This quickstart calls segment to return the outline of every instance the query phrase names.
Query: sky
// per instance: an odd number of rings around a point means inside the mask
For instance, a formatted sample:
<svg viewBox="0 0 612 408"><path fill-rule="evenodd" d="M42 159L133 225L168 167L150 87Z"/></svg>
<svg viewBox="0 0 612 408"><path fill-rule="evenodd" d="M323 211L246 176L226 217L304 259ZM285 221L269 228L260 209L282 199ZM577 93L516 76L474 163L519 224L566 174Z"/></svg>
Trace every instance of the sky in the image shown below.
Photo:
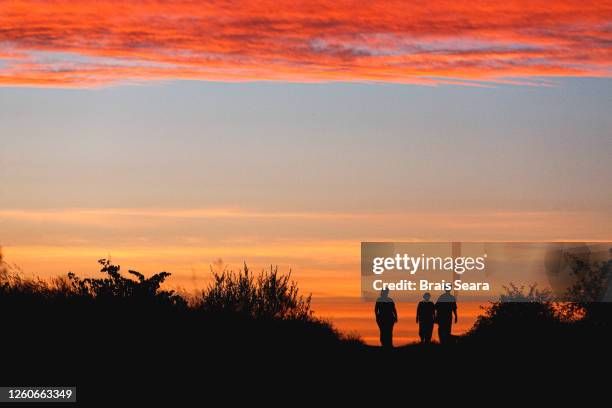
<svg viewBox="0 0 612 408"><path fill-rule="evenodd" d="M612 140L611 95L612 3L608 1L426 2L278 2L237 0L206 2L180 1L0 1L0 241L6 258L31 275L54 276L70 271L93 275L98 258L110 256L123 266L149 273L166 270L174 273L173 284L191 289L205 285L210 266L221 262L234 270L246 261L257 270L271 264L292 272L304 292L312 292L320 310L341 322L342 328L372 335L365 317L369 307L358 303L360 241L540 241L557 240L612 241Z"/></svg>
<svg viewBox="0 0 612 408"><path fill-rule="evenodd" d="M0 42L7 43L0 55L6 62L0 82L10 85L51 86L94 86L115 82L163 79L191 79L249 81L253 78L302 82L328 80L366 80L409 83L471 83L480 81L536 83L547 83L538 76L609 76L611 1L591 0L536 1L530 0L457 1L453 0L415 1L392 0L363 2L352 0L323 1L233 0L200 1L168 0L111 1L88 0L76 2L69 0L39 1L0 1Z"/></svg>

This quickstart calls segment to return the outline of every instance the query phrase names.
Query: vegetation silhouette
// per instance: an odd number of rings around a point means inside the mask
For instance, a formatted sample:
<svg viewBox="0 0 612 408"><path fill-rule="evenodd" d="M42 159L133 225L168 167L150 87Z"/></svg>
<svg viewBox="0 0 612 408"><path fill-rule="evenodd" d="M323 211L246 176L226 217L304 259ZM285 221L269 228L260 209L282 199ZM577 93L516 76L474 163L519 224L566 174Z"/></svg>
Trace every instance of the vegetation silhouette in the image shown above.
<svg viewBox="0 0 612 408"><path fill-rule="evenodd" d="M549 335L554 336L562 321L559 315L559 311L553 302L551 292L547 290L539 290L537 285L532 285L527 288L523 286L519 287L513 284L504 287L505 292L500 297L499 301L493 302L488 306L483 308L483 314L479 316L476 322L466 336L471 339L477 339L481 342L515 342L520 341L531 342L543 340Z"/></svg>
<svg viewBox="0 0 612 408"><path fill-rule="evenodd" d="M580 317L579 321L583 324L609 329L612 324L612 285L609 284L612 277L612 248L610 248L610 260L602 262L588 262L572 254L565 254L569 259L573 275L575 279L573 284L569 288L562 298L565 302L562 311L566 317L572 318L576 316Z"/></svg>
<svg viewBox="0 0 612 408"><path fill-rule="evenodd" d="M304 298L299 292L296 282L291 280L291 272L287 275L279 275L278 268L270 267L270 271L262 271L256 278L249 270L245 262L243 269L236 273L229 271L218 272L212 271L213 280L196 300L195 307L203 311L212 313L231 314L235 313L256 319L267 318L265 319L293 320L305 322L316 320L311 309L311 296Z"/></svg>
<svg viewBox="0 0 612 408"><path fill-rule="evenodd" d="M450 364L495 368L502 364L509 369L508 361L537 361L538 366L565 369L586 359L594 361L608 354L611 317L609 303L594 303L606 291L610 264L592 265L576 264L576 282L561 299L535 286L525 288L509 284L498 301L486 306L472 329L448 345L431 343L400 346L381 354L381 348L364 345L358 338L341 334L329 322L316 318L311 309L311 297L302 295L290 274L282 274L274 267L254 275L246 264L238 271L211 271L212 279L208 286L192 297L163 288L171 274L163 272L147 277L131 269L125 276L120 267L105 259L99 261L103 278L81 278L71 272L65 277L47 280L24 278L16 266L7 264L0 255L0 308L4 330L0 338L3 354L0 382L6 384L40 384L55 385L78 384L81 399L100 398L99 389L106 389L105 397L115 402L120 392L138 400L145 397L136 391L158 386L174 390L201 389L203 378L227 379L244 377L257 384L252 392L261 392L270 377L287 386L303 385L314 379L353 378L380 371L382 360L405 368L418 365L421 379Z"/></svg>
<svg viewBox="0 0 612 408"><path fill-rule="evenodd" d="M527 287L509 284L497 302L493 302L485 308L470 331L463 338L465 343L474 343L480 346L504 346L510 344L516 349L523 350L528 348L540 350L547 349L579 350L586 354L607 352L607 345L612 339L612 304L609 299L604 299L609 289L608 284L612 267L612 259L605 262L588 263L568 253L575 281L561 296L555 296L549 289L540 290L535 284Z"/></svg>
<svg viewBox="0 0 612 408"><path fill-rule="evenodd" d="M47 280L26 278L2 261L0 268L0 307L4 331L0 341L4 354L0 383L33 384L88 384L92 393L108 384L141 381L155 381L158 377L171 382L175 376L185 382L193 367L222 376L234 376L242 370L268 367L277 369L279 373L285 372L298 357L303 365L328 355L347 353L354 348L363 346L358 337L342 335L328 322L314 316L310 306L310 296L303 297L289 274L283 275L275 268L253 275L246 265L238 272L225 271L213 274L212 282L196 296L185 296L162 287L170 273L163 272L147 277L131 269L125 277L120 267L105 259L100 259L102 278L81 278L72 273L64 277Z"/></svg>

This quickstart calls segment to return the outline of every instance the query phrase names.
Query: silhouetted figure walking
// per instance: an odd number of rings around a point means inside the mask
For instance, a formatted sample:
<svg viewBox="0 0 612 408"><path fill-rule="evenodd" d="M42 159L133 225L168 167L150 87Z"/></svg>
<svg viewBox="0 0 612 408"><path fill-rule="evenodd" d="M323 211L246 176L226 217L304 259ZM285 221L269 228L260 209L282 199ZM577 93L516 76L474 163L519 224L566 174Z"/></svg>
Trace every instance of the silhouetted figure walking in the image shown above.
<svg viewBox="0 0 612 408"><path fill-rule="evenodd" d="M423 296L424 300L420 301L417 307L416 321L419 325L419 335L422 343L428 343L431 341L435 317L435 305L430 300L431 294L426 292Z"/></svg>
<svg viewBox="0 0 612 408"><path fill-rule="evenodd" d="M394 302L388 295L390 289L383 289L381 292L381 296L376 300L375 311L376 321L380 331L380 339L381 345L385 348L393 348L392 334L394 325L397 321L397 313Z"/></svg>
<svg viewBox="0 0 612 408"><path fill-rule="evenodd" d="M438 324L438 333L440 344L447 344L451 339L451 334L453 319L453 313L454 315L454 322L457 323L457 306L455 297L451 295L451 291L447 290L439 297L435 305L436 315L436 320Z"/></svg>

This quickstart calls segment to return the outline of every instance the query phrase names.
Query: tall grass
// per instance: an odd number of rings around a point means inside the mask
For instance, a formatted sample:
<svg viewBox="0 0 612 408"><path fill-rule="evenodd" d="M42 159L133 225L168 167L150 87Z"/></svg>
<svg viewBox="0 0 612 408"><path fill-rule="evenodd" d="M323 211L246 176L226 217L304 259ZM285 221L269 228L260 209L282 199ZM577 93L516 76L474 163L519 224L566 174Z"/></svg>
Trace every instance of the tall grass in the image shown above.
<svg viewBox="0 0 612 408"><path fill-rule="evenodd" d="M300 296L296 282L291 280L291 272L286 275L279 274L277 267L272 267L267 271L263 271L256 277L245 264L243 268L236 273L232 271L215 272L211 271L214 280L202 291L197 299L196 307L209 312L237 313L255 318L267 318L285 320L298 320L307 321L313 319L313 313L311 309L311 296Z"/></svg>
<svg viewBox="0 0 612 408"><path fill-rule="evenodd" d="M121 268L105 258L99 261L104 276L100 278L82 278L71 272L67 276L46 280L23 277L19 272L10 268L4 261L0 261L0 307L7 312L8 319L23 321L47 313L76 320L81 327L91 327L94 331L97 324L109 324L125 327L128 332L137 326L147 326L146 330L162 330L164 325L171 326L181 332L210 339L234 336L243 329L259 332L261 338L268 338L273 342L275 334L309 336L318 341L336 341L349 340L353 343L361 341L354 336L342 336L329 322L316 318L311 308L311 295L303 296L300 292L297 283L291 279L291 274L282 274L273 267L256 275L251 272L246 264L237 272L225 270L221 272L211 271L212 281L205 289L193 296L181 295L172 290L163 289L163 283L172 275L165 271L147 277L137 271L129 270L127 276L122 274ZM266 331L277 333L269 335Z"/></svg>

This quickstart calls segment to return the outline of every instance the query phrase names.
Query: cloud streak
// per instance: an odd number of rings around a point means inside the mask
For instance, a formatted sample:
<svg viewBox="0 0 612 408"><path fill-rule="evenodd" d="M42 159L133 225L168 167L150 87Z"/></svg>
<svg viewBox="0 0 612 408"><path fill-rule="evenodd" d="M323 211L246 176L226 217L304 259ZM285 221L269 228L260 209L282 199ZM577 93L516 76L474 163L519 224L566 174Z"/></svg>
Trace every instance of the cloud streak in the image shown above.
<svg viewBox="0 0 612 408"><path fill-rule="evenodd" d="M77 2L62 0L47 1L14 0L0 2L0 86L21 86L96 87L110 84L182 79L217 81L372 81L431 84L448 83L480 85L503 82L541 85L544 77L567 76L610 76L612 33L612 7L609 1L572 0L558 1L376 1L250 1L240 0L196 1L126 1L102 0Z"/></svg>
<svg viewBox="0 0 612 408"><path fill-rule="evenodd" d="M123 208L77 209L0 209L0 225L4 234L0 239L1 245L60 245L77 243L85 245L107 244L129 246L144 244L158 246L184 245L199 247L216 243L232 245L259 241L348 240L354 243L363 240L383 241L516 240L570 240L609 241L612 218L608 214L593 212L526 212L522 211L426 212L395 213L391 212L370 213L366 212L315 212L263 211L236 208L196 209L156 209Z"/></svg>

